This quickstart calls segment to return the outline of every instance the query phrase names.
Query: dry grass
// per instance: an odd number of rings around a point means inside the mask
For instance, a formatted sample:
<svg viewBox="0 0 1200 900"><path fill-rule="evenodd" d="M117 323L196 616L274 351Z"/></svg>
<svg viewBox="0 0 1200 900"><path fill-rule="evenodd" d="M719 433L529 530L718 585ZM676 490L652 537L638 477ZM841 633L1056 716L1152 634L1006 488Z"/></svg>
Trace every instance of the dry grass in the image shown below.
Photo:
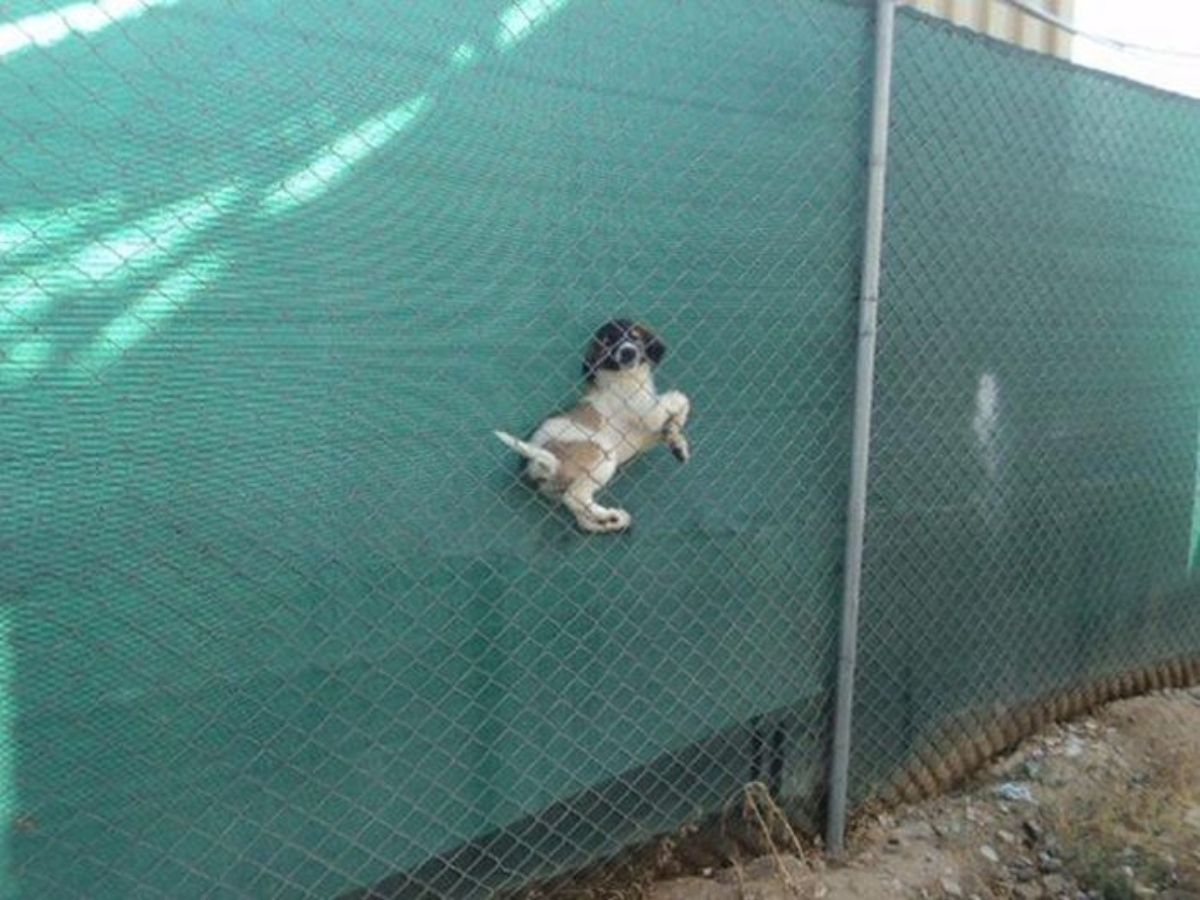
<svg viewBox="0 0 1200 900"><path fill-rule="evenodd" d="M707 874L716 869L729 868L740 885L745 861L768 856L774 861L778 876L795 897L807 897L810 887L800 883L793 868L785 864L788 858L807 859L804 845L785 812L762 783L752 781L729 798L716 821L703 824L683 826L675 835L661 838L611 859L555 880L526 888L510 900L646 900L654 883L665 878Z"/></svg>
<svg viewBox="0 0 1200 900"><path fill-rule="evenodd" d="M765 785L760 782L754 782L747 785L726 804L722 821L730 822L734 814L740 817L743 827L749 828L754 842L765 846L766 854L772 861L778 878L792 896L799 898L809 896L812 892L811 881L804 883L795 875L795 867L786 864L787 859L799 860L803 864L807 863L806 852L787 815L776 802ZM740 894L745 895L745 880L740 857L735 857L731 862ZM781 852L780 843L785 846Z"/></svg>

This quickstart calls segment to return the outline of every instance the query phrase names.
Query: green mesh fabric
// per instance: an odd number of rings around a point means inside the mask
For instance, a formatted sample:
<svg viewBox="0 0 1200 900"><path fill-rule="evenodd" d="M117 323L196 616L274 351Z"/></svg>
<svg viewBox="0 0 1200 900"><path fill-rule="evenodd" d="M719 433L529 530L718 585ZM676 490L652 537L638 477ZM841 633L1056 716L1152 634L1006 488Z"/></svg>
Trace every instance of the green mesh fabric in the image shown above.
<svg viewBox="0 0 1200 900"><path fill-rule="evenodd" d="M764 781L803 822L820 824L840 600L872 52L870 5L829 0L482 0L453 4L429 0L101 0L64 7L23 0L0 9L0 752L0 896L119 898L465 898L561 872L716 811L746 782ZM1191 581L1198 414L1194 286L1200 279L1200 118L1196 104L1007 49L905 13L900 21L852 788L864 798L943 717L1200 648L1200 609ZM595 326L618 314L645 319L670 346L658 380L691 396L693 462L682 468L662 449L634 463L604 495L634 513L630 534L591 538L517 480L517 461L491 430L525 433L578 392L581 352Z"/></svg>
<svg viewBox="0 0 1200 900"><path fill-rule="evenodd" d="M505 2L181 0L3 58L0 297L5 698L3 808L14 821L5 875L27 897L325 897L400 876L395 892L449 897L580 863L715 809L746 780L787 778L807 797L819 781L838 597L871 27L864 10L833 3ZM693 396L693 462L683 469L663 450L637 462L608 493L636 516L631 535L589 538L517 480L517 459L491 436L496 427L522 433L573 396L590 332L616 314L644 318L670 346L659 380Z"/></svg>
<svg viewBox="0 0 1200 900"><path fill-rule="evenodd" d="M1036 698L1051 691L1200 649L1200 596L1189 576L1200 398L1200 303L1200 108L1195 101L1154 91L976 37L921 16L904 14L898 24L881 312L853 770L859 797L878 785L933 727L955 714Z"/></svg>

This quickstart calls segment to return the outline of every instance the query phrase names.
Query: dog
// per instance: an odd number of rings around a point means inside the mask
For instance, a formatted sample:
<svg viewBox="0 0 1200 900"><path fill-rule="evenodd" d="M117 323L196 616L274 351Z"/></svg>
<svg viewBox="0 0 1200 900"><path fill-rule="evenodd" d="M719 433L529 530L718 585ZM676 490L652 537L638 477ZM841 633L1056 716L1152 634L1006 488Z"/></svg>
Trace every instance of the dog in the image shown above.
<svg viewBox="0 0 1200 900"><path fill-rule="evenodd" d="M647 327L625 319L615 319L598 328L587 349L582 368L588 384L581 401L569 411L546 419L526 442L500 430L494 433L502 442L527 459L524 475L543 493L563 503L586 533L609 533L623 531L631 526L633 517L624 509L606 507L595 501L595 494L607 485L622 464L663 442L682 464L690 459L690 448L683 431L690 412L690 400L680 391L657 392L652 373L666 355L666 344Z"/></svg>

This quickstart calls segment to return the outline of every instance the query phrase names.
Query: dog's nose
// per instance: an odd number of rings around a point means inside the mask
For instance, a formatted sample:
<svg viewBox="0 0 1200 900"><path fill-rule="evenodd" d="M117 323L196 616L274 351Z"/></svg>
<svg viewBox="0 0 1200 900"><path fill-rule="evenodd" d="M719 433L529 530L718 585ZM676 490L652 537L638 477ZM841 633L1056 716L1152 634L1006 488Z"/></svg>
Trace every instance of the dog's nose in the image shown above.
<svg viewBox="0 0 1200 900"><path fill-rule="evenodd" d="M638 355L638 351L636 347L628 342L620 346L617 351L617 361L622 365L630 365L637 361Z"/></svg>

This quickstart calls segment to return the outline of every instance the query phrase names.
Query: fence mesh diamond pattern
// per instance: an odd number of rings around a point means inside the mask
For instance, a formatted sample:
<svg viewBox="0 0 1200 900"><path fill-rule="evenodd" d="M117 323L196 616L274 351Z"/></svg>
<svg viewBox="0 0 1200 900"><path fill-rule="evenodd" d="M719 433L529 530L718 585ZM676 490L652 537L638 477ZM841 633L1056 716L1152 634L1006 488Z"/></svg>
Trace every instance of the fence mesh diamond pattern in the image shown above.
<svg viewBox="0 0 1200 900"><path fill-rule="evenodd" d="M575 865L718 808L739 785L758 778L809 798L820 784L836 615L870 48L868 12L838 3L477 1L141 2L52 9L7 3L0 33L3 150L0 297L4 515L5 811L12 821L6 877L29 897L327 897L375 883L396 895L461 896ZM681 468L662 450L637 462L610 489L637 519L630 535L590 538L518 481L516 461L491 431L527 429L571 398L591 331L616 314L645 319L670 346L658 378L691 394L693 461Z"/></svg>
<svg viewBox="0 0 1200 900"><path fill-rule="evenodd" d="M911 758L953 775L963 765L961 748L1010 741L1012 723L988 736L1026 704L1144 666L1174 662L1200 650L1200 599L1189 577L1200 408L1200 310L1195 291L1200 278L1200 114L1195 101L1159 93L974 36L920 15L902 14L897 28L884 273L880 319L853 767L856 794L862 799Z"/></svg>
<svg viewBox="0 0 1200 900"><path fill-rule="evenodd" d="M840 602L872 61L872 5L834 0L470 0L296 0L98 0L65 5L19 0L0 7L0 741L0 895L8 897L477 897L559 874L718 811L740 787L760 781L812 828L821 818ZM1200 649L1200 609L1191 580L1199 402L1193 285L1200 281L1200 119L1196 104L1024 54L905 13L899 23L852 793L861 803L989 717L1061 690L1163 662L1184 666ZM594 537L528 488L493 428L524 434L578 395L581 354L595 327L616 315L647 321L670 347L656 378L690 395L692 461L682 468L661 448L628 466L607 490L636 520L628 534Z"/></svg>

